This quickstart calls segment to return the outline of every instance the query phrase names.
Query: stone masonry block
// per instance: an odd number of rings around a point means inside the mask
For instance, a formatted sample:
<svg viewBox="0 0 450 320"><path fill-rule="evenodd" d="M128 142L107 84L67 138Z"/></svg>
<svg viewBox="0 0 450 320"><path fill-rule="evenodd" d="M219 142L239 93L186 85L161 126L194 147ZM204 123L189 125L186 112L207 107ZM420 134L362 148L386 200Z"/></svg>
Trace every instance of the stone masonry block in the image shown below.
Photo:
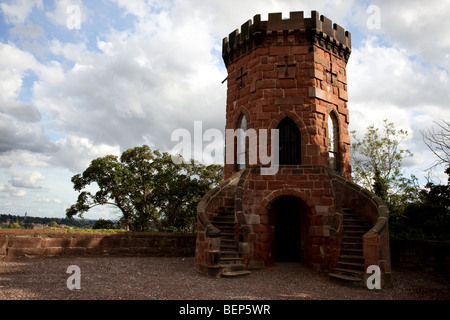
<svg viewBox="0 0 450 320"><path fill-rule="evenodd" d="M309 230L309 234L313 237L329 237L330 235L329 226L310 226Z"/></svg>
<svg viewBox="0 0 450 320"><path fill-rule="evenodd" d="M328 215L329 213L329 206L322 206L316 205L318 206L315 206L316 211L318 215Z"/></svg>
<svg viewBox="0 0 450 320"><path fill-rule="evenodd" d="M41 245L44 248L55 247L70 247L72 242L72 239L70 238L43 238L41 244Z"/></svg>
<svg viewBox="0 0 450 320"><path fill-rule="evenodd" d="M8 241L8 238L6 237L0 237L0 249L6 249Z"/></svg>
<svg viewBox="0 0 450 320"><path fill-rule="evenodd" d="M251 225L254 224L259 224L260 222L260 215L254 214L249 214L251 215L247 215L246 219L247 223Z"/></svg>
<svg viewBox="0 0 450 320"><path fill-rule="evenodd" d="M42 238L26 237L16 237L14 238L10 238L8 242L8 247L11 248L36 248L40 247Z"/></svg>
<svg viewBox="0 0 450 320"><path fill-rule="evenodd" d="M275 98L274 103L276 105L303 105L304 101L303 97L284 97L282 98Z"/></svg>
<svg viewBox="0 0 450 320"><path fill-rule="evenodd" d="M8 258L22 257L27 255L30 256L38 256L43 254L43 252L42 248L36 248L18 247L14 247L12 248L8 248L7 255Z"/></svg>
<svg viewBox="0 0 450 320"><path fill-rule="evenodd" d="M365 259L376 260L378 260L378 246L376 245L366 245L368 246L364 246L364 248L363 255Z"/></svg>

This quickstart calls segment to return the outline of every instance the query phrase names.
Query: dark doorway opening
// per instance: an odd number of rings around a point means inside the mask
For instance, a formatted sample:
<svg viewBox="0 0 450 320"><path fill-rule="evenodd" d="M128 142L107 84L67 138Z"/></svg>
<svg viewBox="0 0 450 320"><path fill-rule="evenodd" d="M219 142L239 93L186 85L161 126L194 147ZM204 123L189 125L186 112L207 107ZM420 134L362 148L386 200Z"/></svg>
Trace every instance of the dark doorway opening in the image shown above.
<svg viewBox="0 0 450 320"><path fill-rule="evenodd" d="M302 205L297 198L290 196L282 196L275 200L272 206L274 217L274 256L275 262L302 262L302 258L303 254L302 249L302 237L301 233L302 225Z"/></svg>

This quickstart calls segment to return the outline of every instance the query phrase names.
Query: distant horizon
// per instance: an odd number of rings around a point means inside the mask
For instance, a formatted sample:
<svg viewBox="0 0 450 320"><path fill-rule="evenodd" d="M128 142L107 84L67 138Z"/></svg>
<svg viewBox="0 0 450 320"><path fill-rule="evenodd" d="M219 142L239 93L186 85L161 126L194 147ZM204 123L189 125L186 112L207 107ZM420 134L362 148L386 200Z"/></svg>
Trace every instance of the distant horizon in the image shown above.
<svg viewBox="0 0 450 320"><path fill-rule="evenodd" d="M26 218L33 218L52 219L70 219L68 220L72 219L67 217L62 217L44 216L37 216L29 215L27 214ZM78 220L95 221L102 219L103 218L94 219L84 218L86 217L81 218L77 216L73 217L74 220ZM0 211L0 215L10 215L14 217L25 217L25 213L24 215L14 214L9 214L1 213ZM103 219L105 220L118 221L118 220L107 219Z"/></svg>

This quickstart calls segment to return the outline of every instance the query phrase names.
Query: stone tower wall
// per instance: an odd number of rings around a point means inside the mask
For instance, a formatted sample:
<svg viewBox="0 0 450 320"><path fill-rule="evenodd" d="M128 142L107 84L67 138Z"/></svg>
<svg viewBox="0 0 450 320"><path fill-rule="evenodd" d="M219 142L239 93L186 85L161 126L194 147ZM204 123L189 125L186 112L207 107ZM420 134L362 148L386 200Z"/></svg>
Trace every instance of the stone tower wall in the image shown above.
<svg viewBox="0 0 450 320"><path fill-rule="evenodd" d="M338 121L339 135L339 172L349 180L351 171L349 153L350 140L348 130L347 88L346 65L350 52L350 34L330 20L313 11L310 18L303 18L303 12L291 12L290 19L283 20L280 14L269 14L269 21L261 21L259 14L242 26L241 33L237 30L223 40L223 56L228 72L228 89L226 113L226 129L236 129L238 120L243 113L247 119L247 129L276 129L277 125L285 116L289 116L297 125L301 133L302 142L301 155L302 165L328 165L328 115L333 111ZM236 169L234 164L228 162L225 166L225 176L229 178Z"/></svg>

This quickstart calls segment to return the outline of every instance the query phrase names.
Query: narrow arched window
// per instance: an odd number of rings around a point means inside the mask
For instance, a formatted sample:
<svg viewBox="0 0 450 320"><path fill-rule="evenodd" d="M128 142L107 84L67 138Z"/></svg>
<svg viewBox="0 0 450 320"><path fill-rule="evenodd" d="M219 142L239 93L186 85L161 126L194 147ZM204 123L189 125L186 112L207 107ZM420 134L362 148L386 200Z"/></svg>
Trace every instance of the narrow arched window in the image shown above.
<svg viewBox="0 0 450 320"><path fill-rule="evenodd" d="M279 131L279 165L294 165L301 164L301 138L300 133L297 126L290 118L286 117L280 123L277 128Z"/></svg>
<svg viewBox="0 0 450 320"><path fill-rule="evenodd" d="M247 121L246 117L242 114L238 122L237 130L236 134L237 138L236 162L236 167L238 171L245 168L246 166L246 139Z"/></svg>
<svg viewBox="0 0 450 320"><path fill-rule="evenodd" d="M339 169L338 145L339 141L339 132L337 120L336 116L332 111L328 117L328 143L329 161L329 165L332 170L338 171Z"/></svg>

